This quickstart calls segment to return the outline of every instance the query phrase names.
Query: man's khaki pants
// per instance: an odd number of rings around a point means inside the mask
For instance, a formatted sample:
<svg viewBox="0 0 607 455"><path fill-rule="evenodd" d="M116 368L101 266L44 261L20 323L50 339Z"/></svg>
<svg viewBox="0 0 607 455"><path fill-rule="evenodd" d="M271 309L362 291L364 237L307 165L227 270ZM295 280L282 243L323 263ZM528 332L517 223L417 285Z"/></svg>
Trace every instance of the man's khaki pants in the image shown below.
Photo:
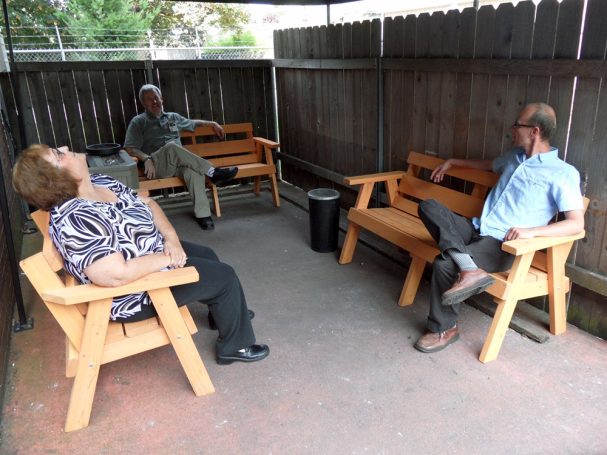
<svg viewBox="0 0 607 455"><path fill-rule="evenodd" d="M194 213L197 218L208 217L211 215L209 201L206 194L205 177L207 173L212 167L211 163L204 159L192 153L180 145L173 143L168 143L150 155L153 161L156 169L156 178L174 177L175 176L183 178L192 198L194 206Z"/></svg>

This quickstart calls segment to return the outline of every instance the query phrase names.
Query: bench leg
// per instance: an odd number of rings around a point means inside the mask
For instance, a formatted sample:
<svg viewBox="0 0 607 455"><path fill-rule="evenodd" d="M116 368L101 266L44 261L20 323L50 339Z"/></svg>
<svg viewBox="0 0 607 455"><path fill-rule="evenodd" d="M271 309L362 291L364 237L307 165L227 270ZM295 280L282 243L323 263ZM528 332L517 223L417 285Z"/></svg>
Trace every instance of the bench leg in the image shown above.
<svg viewBox="0 0 607 455"><path fill-rule="evenodd" d="M102 357L105 339L109 322L109 317L112 299L107 299L90 303L86 318L75 378L72 388L65 427L66 432L77 430L88 426Z"/></svg>
<svg viewBox="0 0 607 455"><path fill-rule="evenodd" d="M360 231L360 226L350 222L348 228L344 242L339 260L339 264L347 264L351 262L353 257L354 251L356 247L357 242Z"/></svg>
<svg viewBox="0 0 607 455"><path fill-rule="evenodd" d="M479 359L482 363L486 363L495 360L497 357L516 306L517 300L512 299L504 300L494 299L498 306L495 314L493 318L491 326L480 355Z"/></svg>
<svg viewBox="0 0 607 455"><path fill-rule="evenodd" d="M280 199L278 190L278 186L277 179L275 174L274 174L269 175L273 201L276 207L280 207Z"/></svg>
<svg viewBox="0 0 607 455"><path fill-rule="evenodd" d="M66 335L65 339L66 347L65 351L66 359L66 372L65 374L67 378L75 377L77 371L78 361L78 352L74 345L70 341Z"/></svg>
<svg viewBox="0 0 607 455"><path fill-rule="evenodd" d="M218 192L217 187L215 184L211 184L211 190L213 202L214 212L216 217L221 217L221 211L219 203Z"/></svg>
<svg viewBox="0 0 607 455"><path fill-rule="evenodd" d="M176 304L170 289L166 288L164 289L152 290L148 291L158 315L176 353L196 396L211 394L215 392L212 382L202 361L185 322Z"/></svg>
<svg viewBox="0 0 607 455"><path fill-rule="evenodd" d="M418 257L412 256L412 260L408 270L403 288L398 302L399 306L407 306L413 303L425 268L426 261Z"/></svg>
<svg viewBox="0 0 607 455"><path fill-rule="evenodd" d="M254 179L254 184L253 188L254 192L257 196L259 196L261 189L261 180L260 176L255 176Z"/></svg>
<svg viewBox="0 0 607 455"><path fill-rule="evenodd" d="M548 283L549 297L550 331L553 335L559 335L566 331L567 316L566 301L566 294L569 290L567 280L564 271L565 262L568 254L571 248L571 244L564 244L555 247L549 248L547 254Z"/></svg>
<svg viewBox="0 0 607 455"><path fill-rule="evenodd" d="M518 301L517 292L519 288L524 282L535 253L533 251L516 257L513 264L508 278L509 290L508 294L505 299L494 299L498 305L488 334L479 358L481 362L486 363L496 359L498 354Z"/></svg>

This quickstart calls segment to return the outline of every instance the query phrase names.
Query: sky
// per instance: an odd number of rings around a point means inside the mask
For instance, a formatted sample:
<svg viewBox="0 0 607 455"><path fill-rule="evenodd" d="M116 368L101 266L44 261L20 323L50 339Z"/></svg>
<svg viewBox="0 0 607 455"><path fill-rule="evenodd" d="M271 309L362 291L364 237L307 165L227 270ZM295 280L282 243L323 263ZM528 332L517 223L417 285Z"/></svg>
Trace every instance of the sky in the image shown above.
<svg viewBox="0 0 607 455"><path fill-rule="evenodd" d="M330 9L331 23L360 21L374 17L380 17L384 14L389 15L405 15L409 13L419 13L427 11L457 9L462 9L473 5L473 0L362 0L354 2L332 5ZM277 29L283 29L301 27L319 26L327 24L327 6L283 6L261 5L245 5L252 18L251 29L257 37L259 45L263 46L272 43L272 30ZM511 0L481 0L481 5L487 3L503 2ZM274 21L267 23L270 18Z"/></svg>

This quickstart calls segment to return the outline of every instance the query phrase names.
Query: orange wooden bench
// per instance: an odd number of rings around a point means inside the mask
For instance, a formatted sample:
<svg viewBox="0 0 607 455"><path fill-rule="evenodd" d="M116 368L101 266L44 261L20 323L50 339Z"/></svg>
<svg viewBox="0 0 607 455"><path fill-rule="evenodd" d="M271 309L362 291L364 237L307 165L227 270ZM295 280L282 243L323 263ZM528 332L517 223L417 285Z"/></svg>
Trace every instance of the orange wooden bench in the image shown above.
<svg viewBox="0 0 607 455"><path fill-rule="evenodd" d="M275 166L272 155L272 150L277 148L279 144L270 140L253 136L253 127L251 123L222 125L226 135L224 140L217 139L212 128L208 126L198 127L194 132L182 131L181 136L182 143L187 149L211 162L215 167L238 166L238 172L234 179L252 177L254 180L253 192L259 196L261 188L261 177L267 177L270 183L273 200L276 207L280 207L280 202ZM186 186L182 179L178 177L148 180L141 176L139 183L139 191L145 191L183 186ZM208 178L207 185L211 190L215 215L219 217L221 213L217 188Z"/></svg>
<svg viewBox="0 0 607 455"><path fill-rule="evenodd" d="M465 181L472 188L469 194L439 185L421 178L421 171L425 169L429 173L445 160L415 152L410 152L407 160L408 166L407 170L345 178L345 183L349 185L360 185L357 201L348 214L349 225L339 261L341 265L351 262L361 228L369 231L407 251L412 259L398 303L403 306L413 303L426 264L432 263L439 252L436 244L419 218L417 212L418 200L436 199L453 211L469 218L480 215L488 190L497 182L498 176L491 172L459 168L448 170L447 175ZM480 356L481 363L494 360L497 356L518 300L545 295L549 295L550 307L550 332L556 335L566 331L566 317L565 296L571 285L565 274L565 262L574 241L585 237L583 232L577 235L562 237L542 237L504 242L502 248L516 257L511 271L493 274L497 281L486 291L493 296L498 307ZM368 208L374 185L381 182L385 183L389 207ZM586 208L589 201L584 197Z"/></svg>

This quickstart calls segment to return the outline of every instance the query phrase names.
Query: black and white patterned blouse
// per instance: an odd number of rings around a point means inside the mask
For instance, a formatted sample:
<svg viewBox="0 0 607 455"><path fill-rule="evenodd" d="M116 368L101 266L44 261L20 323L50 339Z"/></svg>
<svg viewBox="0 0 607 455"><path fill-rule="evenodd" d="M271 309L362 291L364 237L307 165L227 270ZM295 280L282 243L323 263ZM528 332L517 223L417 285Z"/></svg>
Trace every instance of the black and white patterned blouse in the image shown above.
<svg viewBox="0 0 607 455"><path fill-rule="evenodd" d="M163 238L154 224L151 209L135 195L132 190L111 177L103 175L92 175L91 180L94 185L106 187L116 194L118 201L113 203L92 201L79 198L72 199L50 210L50 236L54 244L64 259L65 270L83 284L91 282L83 270L97 260L117 252L121 253L125 260L163 251ZM128 317L140 311L142 304L150 305L151 301L146 292L114 297L111 312L111 320Z"/></svg>

